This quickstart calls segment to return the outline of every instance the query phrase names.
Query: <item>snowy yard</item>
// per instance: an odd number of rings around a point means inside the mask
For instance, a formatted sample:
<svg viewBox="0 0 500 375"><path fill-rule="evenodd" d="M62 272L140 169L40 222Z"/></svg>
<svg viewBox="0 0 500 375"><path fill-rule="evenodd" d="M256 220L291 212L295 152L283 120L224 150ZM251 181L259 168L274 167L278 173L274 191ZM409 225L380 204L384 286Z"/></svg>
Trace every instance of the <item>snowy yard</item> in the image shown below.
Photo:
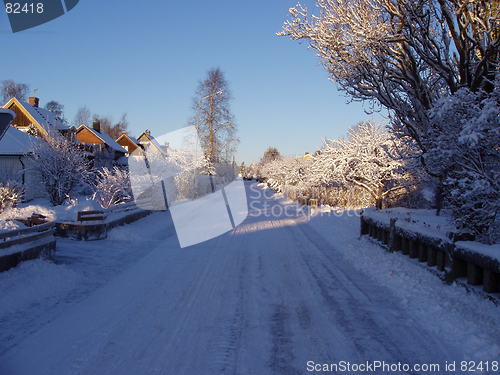
<svg viewBox="0 0 500 375"><path fill-rule="evenodd" d="M457 285L447 286L418 263L398 253L388 253L367 239L359 239L359 219L352 210L339 214L324 212L310 217L295 203L286 202L271 192L248 183L249 217L234 231L209 241L181 249L168 213L155 213L132 224L113 229L107 240L92 242L59 240L55 264L41 260L26 262L0 276L0 374L259 374L306 374L308 361L331 363L343 360L355 363L377 360L393 363L439 363L443 371L445 362L467 360L498 360L500 353L500 320L499 307Z"/></svg>

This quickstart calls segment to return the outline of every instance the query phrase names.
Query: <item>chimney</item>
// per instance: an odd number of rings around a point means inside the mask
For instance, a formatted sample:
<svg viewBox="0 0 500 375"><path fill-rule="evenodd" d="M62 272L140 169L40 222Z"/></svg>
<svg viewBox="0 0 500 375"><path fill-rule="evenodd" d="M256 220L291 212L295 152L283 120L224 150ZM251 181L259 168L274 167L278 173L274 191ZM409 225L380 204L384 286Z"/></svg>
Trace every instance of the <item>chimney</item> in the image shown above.
<svg viewBox="0 0 500 375"><path fill-rule="evenodd" d="M37 97L30 96L28 100L29 104L33 106L34 107L39 107L39 98Z"/></svg>
<svg viewBox="0 0 500 375"><path fill-rule="evenodd" d="M98 132L100 133L100 120L96 119L94 120L93 121L93 129Z"/></svg>

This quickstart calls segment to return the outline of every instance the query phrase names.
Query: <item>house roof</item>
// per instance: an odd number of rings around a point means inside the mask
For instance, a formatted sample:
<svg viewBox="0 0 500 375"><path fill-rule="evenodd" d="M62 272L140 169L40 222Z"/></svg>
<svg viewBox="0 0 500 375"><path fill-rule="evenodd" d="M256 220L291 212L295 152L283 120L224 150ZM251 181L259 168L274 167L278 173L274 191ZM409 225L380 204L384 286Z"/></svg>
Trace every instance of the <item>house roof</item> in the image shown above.
<svg viewBox="0 0 500 375"><path fill-rule="evenodd" d="M158 142L149 132L150 131L145 131L137 138L140 139L145 136L148 140L149 141L139 141L139 144L145 145L145 146L149 145L153 145L161 154L165 155L166 153L165 149L161 146Z"/></svg>
<svg viewBox="0 0 500 375"><path fill-rule="evenodd" d="M12 126L9 126L3 136L0 140L0 155L6 156L4 155L20 156L29 153L32 149L33 145L37 142L41 142L39 139L19 130Z"/></svg>
<svg viewBox="0 0 500 375"><path fill-rule="evenodd" d="M76 132L77 133L83 129L85 129L89 131L104 142L106 144L110 147L116 151L124 153L128 152L124 149L124 148L114 141L108 134L101 132L99 132L92 128L84 124L83 124L78 127L78 128Z"/></svg>
<svg viewBox="0 0 500 375"><path fill-rule="evenodd" d="M24 113L34 124L39 126L46 132L48 133L55 130L65 130L69 129L67 125L62 122L55 114L43 108L33 106L27 102L18 100L17 98L13 97L2 108L6 108L10 107L13 103L17 105Z"/></svg>
<svg viewBox="0 0 500 375"><path fill-rule="evenodd" d="M116 139L116 143L117 142L122 138L126 137L127 138L132 142L138 145L142 144L134 137L127 134L122 134Z"/></svg>
<svg viewBox="0 0 500 375"><path fill-rule="evenodd" d="M11 118L15 118L15 112L12 111L8 109L1 107L0 108L0 113L4 113L9 114L13 117Z"/></svg>

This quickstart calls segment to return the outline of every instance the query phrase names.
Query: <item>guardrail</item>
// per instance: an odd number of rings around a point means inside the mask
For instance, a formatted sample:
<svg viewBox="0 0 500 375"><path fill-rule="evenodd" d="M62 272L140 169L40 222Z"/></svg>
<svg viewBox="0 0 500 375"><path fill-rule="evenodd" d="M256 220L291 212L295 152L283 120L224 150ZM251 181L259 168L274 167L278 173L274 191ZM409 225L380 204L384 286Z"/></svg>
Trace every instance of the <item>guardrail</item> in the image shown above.
<svg viewBox="0 0 500 375"><path fill-rule="evenodd" d="M56 242L54 237L55 229L54 223L43 223L45 224L35 225L31 227L0 233L0 272L15 266L21 261L38 257L41 255L46 256L51 256L56 247Z"/></svg>
<svg viewBox="0 0 500 375"><path fill-rule="evenodd" d="M466 277L469 285L483 285L483 290L489 293L500 292L500 264L498 259L487 255L471 252L456 244L452 238L440 238L413 232L406 228L398 227L396 218L391 218L388 225L374 220L369 217L361 216L360 235L367 235L379 241L386 246L389 251L400 251L411 258L417 258L421 262L426 262L429 267L436 267L441 271L445 271L447 280L451 281L461 277Z"/></svg>

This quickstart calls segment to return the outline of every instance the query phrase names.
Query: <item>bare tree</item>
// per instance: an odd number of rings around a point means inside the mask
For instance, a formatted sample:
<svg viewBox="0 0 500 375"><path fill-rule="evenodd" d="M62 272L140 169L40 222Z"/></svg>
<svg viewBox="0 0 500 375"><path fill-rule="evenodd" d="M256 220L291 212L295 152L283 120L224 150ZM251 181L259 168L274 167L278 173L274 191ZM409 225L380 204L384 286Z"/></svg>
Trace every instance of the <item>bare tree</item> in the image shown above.
<svg viewBox="0 0 500 375"><path fill-rule="evenodd" d="M61 121L66 122L65 118L64 117L64 105L63 105L56 101L52 100L45 105L45 109L46 109L51 112L54 113L55 116L61 120Z"/></svg>
<svg viewBox="0 0 500 375"><path fill-rule="evenodd" d="M233 114L231 113L230 106L231 95L228 84L223 73L218 67L209 71L206 79L200 82L193 101L193 109L195 113L191 123L197 128L204 150L210 163L226 162L230 162L236 150L236 146L239 141L236 135L236 127Z"/></svg>
<svg viewBox="0 0 500 375"><path fill-rule="evenodd" d="M268 148L264 153L262 158L261 159L261 164L265 164L275 160L281 158L281 156L277 148L273 147L268 147Z"/></svg>
<svg viewBox="0 0 500 375"><path fill-rule="evenodd" d="M88 125L90 125L91 117L91 113L89 108L85 106L79 108L75 116L74 120L74 124L75 126L79 126L83 124Z"/></svg>
<svg viewBox="0 0 500 375"><path fill-rule="evenodd" d="M2 83L2 98L4 103L11 99L12 97L16 97L19 100L25 100L28 94L29 90L29 85L22 83L17 83L12 80L3 80Z"/></svg>
<svg viewBox="0 0 500 375"><path fill-rule="evenodd" d="M93 116L94 120L100 120L100 131L108 134L111 138L116 139L122 134L122 132L128 130L128 122L127 115L123 114L118 122L113 124L111 117L107 116L99 117L101 116L95 115Z"/></svg>

